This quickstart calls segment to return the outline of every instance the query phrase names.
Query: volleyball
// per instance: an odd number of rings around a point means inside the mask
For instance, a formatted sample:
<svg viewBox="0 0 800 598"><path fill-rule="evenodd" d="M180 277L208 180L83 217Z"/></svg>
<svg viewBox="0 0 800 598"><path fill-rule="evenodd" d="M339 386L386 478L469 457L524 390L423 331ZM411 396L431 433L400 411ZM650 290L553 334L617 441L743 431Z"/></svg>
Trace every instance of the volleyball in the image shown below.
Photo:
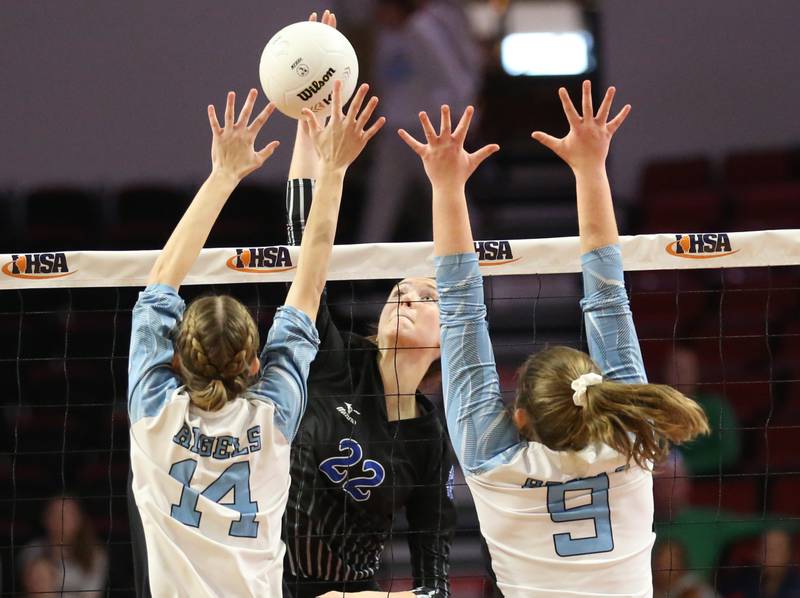
<svg viewBox="0 0 800 598"><path fill-rule="evenodd" d="M321 117L329 116L331 110L333 83L339 78L342 82L342 102L349 100L355 90L358 78L358 63L356 53L347 38L333 27L317 22L306 21L290 25L277 32L266 45L261 57L259 71L261 84L269 100L274 102L279 110L291 118L299 118L303 109L308 108Z"/></svg>

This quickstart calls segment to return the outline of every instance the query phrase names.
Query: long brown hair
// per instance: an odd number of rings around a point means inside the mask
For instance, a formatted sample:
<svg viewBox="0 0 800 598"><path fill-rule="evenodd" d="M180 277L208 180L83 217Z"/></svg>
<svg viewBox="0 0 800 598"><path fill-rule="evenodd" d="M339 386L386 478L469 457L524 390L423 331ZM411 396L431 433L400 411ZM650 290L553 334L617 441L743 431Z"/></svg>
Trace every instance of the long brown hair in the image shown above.
<svg viewBox="0 0 800 598"><path fill-rule="evenodd" d="M191 401L202 409L212 411L220 409L227 403L243 393L253 380L250 370L259 342L258 331L251 315L239 301L228 295L200 297L189 305L175 339L175 350L180 359L180 373L188 389Z"/></svg>
<svg viewBox="0 0 800 598"><path fill-rule="evenodd" d="M568 347L556 346L530 356L518 371L516 407L526 412L528 423L521 432L527 439L540 441L552 450L565 451L578 451L593 443L602 442L643 467L649 462L658 462L666 456L670 443L686 442L709 431L706 415L696 402L669 386L656 384L627 384L605 381L587 388L587 399L584 407L574 405L571 382L585 373L600 373L599 369L587 354Z"/></svg>

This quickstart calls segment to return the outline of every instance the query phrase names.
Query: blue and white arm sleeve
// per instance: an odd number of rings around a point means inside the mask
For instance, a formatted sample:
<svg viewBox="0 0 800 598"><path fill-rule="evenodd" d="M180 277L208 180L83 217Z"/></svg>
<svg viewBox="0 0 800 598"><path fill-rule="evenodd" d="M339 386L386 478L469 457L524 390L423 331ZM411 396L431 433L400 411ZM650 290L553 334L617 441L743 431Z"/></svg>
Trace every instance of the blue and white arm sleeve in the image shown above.
<svg viewBox="0 0 800 598"><path fill-rule="evenodd" d="M290 306L281 306L277 311L261 356L261 372L258 382L249 388L248 392L250 396L266 400L274 404L276 412L276 425L289 442L293 440L307 404L307 382L310 366L318 351L319 339L315 325L305 313Z"/></svg>
<svg viewBox="0 0 800 598"><path fill-rule="evenodd" d="M624 283L624 275L620 245L608 245L585 254L581 257L584 287L584 298L581 302L584 316L590 355L605 377L621 383L646 383L647 379L640 348Z"/></svg>
<svg viewBox="0 0 800 598"><path fill-rule="evenodd" d="M169 398L180 383L171 366L174 353L172 335L183 316L185 305L175 289L167 285L150 285L141 292L133 309L128 374L128 407L129 417L132 425L144 417L153 417L159 414Z"/></svg>
<svg viewBox="0 0 800 598"><path fill-rule="evenodd" d="M451 440L462 468L469 474L477 475L512 459L520 442L519 435L501 398L500 386L487 325L482 281L476 253L470 253L436 257L436 273L440 302L441 354L446 417Z"/></svg>

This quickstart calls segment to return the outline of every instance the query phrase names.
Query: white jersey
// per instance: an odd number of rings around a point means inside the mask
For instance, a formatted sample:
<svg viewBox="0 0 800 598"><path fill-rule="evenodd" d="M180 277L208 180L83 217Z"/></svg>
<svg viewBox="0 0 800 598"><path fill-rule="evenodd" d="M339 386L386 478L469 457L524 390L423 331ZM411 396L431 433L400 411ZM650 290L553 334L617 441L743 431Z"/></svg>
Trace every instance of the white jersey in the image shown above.
<svg viewBox="0 0 800 598"><path fill-rule="evenodd" d="M480 521L481 531L488 545L499 586L506 597L523 596L650 596L652 591L650 576L650 553L655 537L652 531L653 512L652 477L650 472L635 466L628 467L623 457L605 445L598 447L599 455L589 448L577 454L555 452L536 442L530 442L521 450L517 450L511 462L493 468L482 474L466 476Z"/></svg>
<svg viewBox="0 0 800 598"><path fill-rule="evenodd" d="M316 353L318 341L313 322L303 313L289 307L279 308L262 355L262 368L258 382L244 394L213 413L196 408L170 367L173 353L170 335L181 318L185 305L172 287L154 284L141 293L133 314L129 379L130 448L134 498L140 515L146 543L150 590L153 596L281 596L284 547L280 537L281 521L288 495L290 445L306 403L306 382L309 366Z"/></svg>
<svg viewBox="0 0 800 598"><path fill-rule="evenodd" d="M652 471L628 463L626 458L604 444L590 446L579 452L551 450L540 443L521 440L503 402L486 322L482 281L475 253L437 257L437 280L440 296L442 363L446 415L451 438L476 505L482 533L486 540L499 587L507 598L552 597L652 597L650 553L654 541ZM645 383L646 378L625 290L619 248L611 245L583 255L585 299L581 302L585 315L590 354L605 376L618 382Z"/></svg>

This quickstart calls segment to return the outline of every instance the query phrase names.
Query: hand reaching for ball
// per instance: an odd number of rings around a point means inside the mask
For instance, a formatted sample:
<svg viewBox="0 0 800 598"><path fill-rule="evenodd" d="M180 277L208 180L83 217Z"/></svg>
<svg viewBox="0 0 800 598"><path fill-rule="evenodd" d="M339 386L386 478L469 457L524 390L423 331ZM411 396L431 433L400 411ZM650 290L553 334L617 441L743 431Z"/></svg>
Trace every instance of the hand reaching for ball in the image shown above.
<svg viewBox="0 0 800 598"><path fill-rule="evenodd" d="M258 93L255 89L251 89L247 97L237 120L234 123L235 111L235 94L232 90L228 93L224 117L224 127L220 126L214 106L208 105L208 117L213 136L211 149L212 171L218 174L223 174L233 177L237 182L263 165L279 145L280 141L272 141L259 151L254 148L256 137L275 109L274 103L269 103L250 124L249 122Z"/></svg>
<svg viewBox="0 0 800 598"><path fill-rule="evenodd" d="M342 83L338 79L334 84L332 95L332 111L327 123L323 126L313 112L307 108L302 111L302 119L318 156L320 168L335 171L344 171L358 156L372 137L382 128L386 119L380 116L369 128L365 128L378 103L378 97L372 96L364 107L364 100L369 90L368 84L362 84L356 93L346 113L342 109Z"/></svg>

